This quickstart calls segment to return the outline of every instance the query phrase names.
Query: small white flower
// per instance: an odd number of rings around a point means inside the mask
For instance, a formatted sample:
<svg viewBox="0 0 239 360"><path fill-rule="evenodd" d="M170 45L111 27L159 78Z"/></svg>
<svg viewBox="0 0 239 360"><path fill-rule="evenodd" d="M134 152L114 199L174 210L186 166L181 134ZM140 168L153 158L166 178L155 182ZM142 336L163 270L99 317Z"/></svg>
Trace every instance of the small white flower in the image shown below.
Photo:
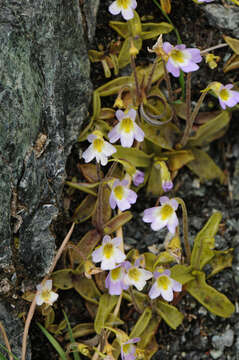
<svg viewBox="0 0 239 360"><path fill-rule="evenodd" d="M117 15L121 12L123 17L125 20L129 20L133 18L134 16L134 12L133 10L137 7L137 3L136 0L115 0L109 7L109 12L113 15Z"/></svg>
<svg viewBox="0 0 239 360"><path fill-rule="evenodd" d="M44 303L51 305L56 301L59 295L56 293L52 291L52 280L46 280L44 284L40 284L36 286L37 289L36 304L40 306Z"/></svg>
<svg viewBox="0 0 239 360"><path fill-rule="evenodd" d="M154 277L156 280L149 292L149 296L151 299L155 299L161 295L162 296L164 300L169 301L169 302L173 300L173 291L177 291L178 292L182 291L182 284L171 278L170 275L171 274L170 270L166 270L162 272L155 271L154 273Z"/></svg>
<svg viewBox="0 0 239 360"><path fill-rule="evenodd" d="M117 110L115 114L119 122L109 133L108 136L111 143L114 143L120 139L122 147L130 147L133 145L134 139L135 139L141 143L144 139L144 133L142 129L137 125L135 121L136 116L136 112L132 107L128 112L124 112L121 110Z"/></svg>
<svg viewBox="0 0 239 360"><path fill-rule="evenodd" d="M101 262L101 269L104 270L111 270L115 268L117 263L118 264L124 261L126 257L118 247L119 247L122 241L121 238L117 237L113 239L112 240L110 236L106 235L105 235L103 239L102 245L98 247L94 250L92 254L92 258L95 263L100 262Z"/></svg>
<svg viewBox="0 0 239 360"><path fill-rule="evenodd" d="M136 260L134 267L129 261L125 262L126 265L125 266L127 270L127 272L124 278L124 280L125 284L130 286L134 285L140 292L143 289L146 284L146 281L153 277L151 272L139 267L139 261Z"/></svg>
<svg viewBox="0 0 239 360"><path fill-rule="evenodd" d="M175 233L176 228L178 225L178 220L177 216L175 212L176 211L178 207L178 203L175 199L171 199L171 201L168 197L164 196L160 198L160 200L161 206L150 208L145 210L144 212L143 221L148 222L146 223L151 223L151 228L156 231L160 230L161 229L165 226L167 226L169 231L173 234Z"/></svg>
<svg viewBox="0 0 239 360"><path fill-rule="evenodd" d="M110 205L112 209L115 209L116 205L117 205L120 210L123 211L130 208L132 204L136 203L137 195L133 190L127 188L128 181L126 180L115 180L112 187L112 191L110 197Z"/></svg>
<svg viewBox="0 0 239 360"><path fill-rule="evenodd" d="M88 162L92 161L95 157L97 162L100 162L103 166L107 164L108 162L108 157L115 153L116 151L115 147L108 142L104 140L102 135L97 132L97 133L89 135L87 139L92 144L83 152L82 156L87 164Z"/></svg>

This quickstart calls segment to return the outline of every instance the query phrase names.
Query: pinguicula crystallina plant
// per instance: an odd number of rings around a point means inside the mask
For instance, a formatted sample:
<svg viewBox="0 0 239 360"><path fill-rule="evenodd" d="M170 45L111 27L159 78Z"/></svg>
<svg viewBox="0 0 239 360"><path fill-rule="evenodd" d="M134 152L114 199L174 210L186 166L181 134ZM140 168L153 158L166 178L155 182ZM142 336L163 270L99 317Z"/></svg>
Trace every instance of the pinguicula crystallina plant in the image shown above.
<svg viewBox="0 0 239 360"><path fill-rule="evenodd" d="M109 24L124 40L110 47L116 49L108 58L108 65L115 69L115 74L130 63L132 72L129 76L119 76L95 90L93 96L93 114L90 122L79 137L83 150L80 163L76 165L80 171L80 180L73 178L66 183L70 186L69 196L72 200L75 191L81 191L80 201L72 217L73 225L89 221L89 229L79 241L70 243L64 260L65 268L48 274L52 279L37 287L36 302L45 317L46 330L59 337L67 324L67 320L55 323L54 303L59 295L52 291L52 284L56 290L74 289L86 302L86 306L93 319L91 323L77 324L69 337L81 334L85 335L95 333L94 342L80 343L73 342L67 351L77 345L77 351L93 359L103 358L113 360L151 359L159 347L155 336L162 320L174 330L183 323L183 315L177 308L178 303L187 292L215 315L228 318L234 311L234 306L227 297L208 284L206 279L228 266L232 258L232 249L218 252L214 249L214 238L221 220L221 214L215 211L205 225L195 237L192 247L187 236L189 223L186 204L177 195L177 186L173 186L182 167L187 166L201 181L218 179L223 183L226 176L205 151L209 143L225 133L231 118L231 113L239 102L239 93L236 84L224 85L218 82L211 82L206 89L199 89L193 84L195 92L200 98L191 99L192 76L199 68L208 49L193 48L192 44L172 43L167 42L167 33L174 29L170 23L142 23L136 10L137 3L133 0L117 0L111 3L108 10L113 15L123 14L124 22L113 21ZM155 253L146 250L141 254L135 247L124 246L124 225L133 219L131 208L140 198L143 187L152 206L145 209L142 216L142 237L147 222L154 231L168 231L162 249ZM137 56L142 47L142 42L159 37L151 51L155 60L144 67L137 63ZM208 115L201 106L210 92L219 99L219 106ZM163 12L169 14L171 10L171 1L161 1ZM121 308L121 304L132 313L139 313L128 320ZM109 96L108 107L102 107L102 98ZM200 114L205 121L202 125L199 121L194 127L195 120ZM213 269L210 274L204 271L205 265ZM228 258L224 265L220 258L224 256ZM198 4L212 1L195 0ZM72 229L67 236L69 241Z"/></svg>

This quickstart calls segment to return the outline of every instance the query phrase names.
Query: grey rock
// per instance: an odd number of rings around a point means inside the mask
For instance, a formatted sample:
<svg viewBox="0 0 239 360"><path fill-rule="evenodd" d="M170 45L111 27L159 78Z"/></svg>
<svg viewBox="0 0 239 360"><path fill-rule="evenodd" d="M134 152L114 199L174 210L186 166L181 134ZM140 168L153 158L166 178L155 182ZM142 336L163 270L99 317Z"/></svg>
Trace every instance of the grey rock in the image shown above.
<svg viewBox="0 0 239 360"><path fill-rule="evenodd" d="M221 334L219 335L214 335L212 338L212 343L214 348L222 351L223 353L224 348L232 346L234 338L234 332L231 328L227 329Z"/></svg>
<svg viewBox="0 0 239 360"><path fill-rule="evenodd" d="M216 360L217 359L218 359L222 356L223 352L224 351L218 350L211 350L210 353L211 357Z"/></svg>
<svg viewBox="0 0 239 360"><path fill-rule="evenodd" d="M239 184L238 180L239 174L239 159L237 159L235 163L235 169L233 174L232 183L232 191L233 197L235 200L239 200Z"/></svg>
<svg viewBox="0 0 239 360"><path fill-rule="evenodd" d="M83 13L84 13L87 25L87 31L89 42L92 42L95 34L96 20L97 12L100 0L88 0L85 2L83 2Z"/></svg>
<svg viewBox="0 0 239 360"><path fill-rule="evenodd" d="M13 313L13 311L10 306L1 300L0 301L0 321L3 325L10 343L11 349L14 355L16 355L20 360L21 356L21 350L22 340L23 330L21 320L16 318L16 317ZM27 347L26 360L30 360L31 358L30 345ZM0 335L0 344L5 346L5 343L3 341L2 337ZM2 349L1 352L3 353Z"/></svg>
<svg viewBox="0 0 239 360"><path fill-rule="evenodd" d="M236 37L239 37L239 11L238 7L235 6L231 7L226 7L222 5L218 4L206 4L203 9L208 19L210 24L218 29L222 29L231 30L233 35Z"/></svg>

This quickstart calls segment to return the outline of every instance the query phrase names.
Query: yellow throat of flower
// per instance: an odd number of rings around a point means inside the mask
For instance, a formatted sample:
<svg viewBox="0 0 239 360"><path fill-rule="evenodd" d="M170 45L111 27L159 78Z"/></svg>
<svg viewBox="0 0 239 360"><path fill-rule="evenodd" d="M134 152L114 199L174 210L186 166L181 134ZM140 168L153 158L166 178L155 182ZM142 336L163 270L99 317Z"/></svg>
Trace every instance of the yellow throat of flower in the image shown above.
<svg viewBox="0 0 239 360"><path fill-rule="evenodd" d="M175 62L178 63L184 63L185 59L183 52L181 50L173 49L170 53L170 55Z"/></svg>
<svg viewBox="0 0 239 360"><path fill-rule="evenodd" d="M44 301L44 302L48 302L50 300L51 294L50 295L51 291L51 290L43 290L41 294L41 296Z"/></svg>
<svg viewBox="0 0 239 360"><path fill-rule="evenodd" d="M128 276L132 279L137 282L138 281L139 281L141 273L140 272L138 268L134 267L133 267L129 269Z"/></svg>
<svg viewBox="0 0 239 360"><path fill-rule="evenodd" d="M112 257L114 250L113 245L110 243L108 243L104 245L103 249L103 253L105 257L105 258L110 259Z"/></svg>
<svg viewBox="0 0 239 360"><path fill-rule="evenodd" d="M117 268L116 268L112 270L111 271L111 276L112 280L113 280L115 281L119 279L121 274L121 268L119 267Z"/></svg>
<svg viewBox="0 0 239 360"><path fill-rule="evenodd" d="M130 0L117 0L117 4L118 6L124 8L122 9L127 9L128 8L130 4Z"/></svg>
<svg viewBox="0 0 239 360"><path fill-rule="evenodd" d="M160 211L160 213L162 220L166 220L167 219L173 214L174 210L171 205L167 204L166 204L164 205L163 205Z"/></svg>
<svg viewBox="0 0 239 360"><path fill-rule="evenodd" d="M123 347L123 351L126 355L127 354L130 352L131 344L124 344Z"/></svg>
<svg viewBox="0 0 239 360"><path fill-rule="evenodd" d="M165 290L167 290L171 284L171 282L169 278L167 276L163 275L164 276L160 276L157 280L157 285L161 288Z"/></svg>
<svg viewBox="0 0 239 360"><path fill-rule="evenodd" d="M115 196L118 200L122 200L124 196L124 190L123 186L119 185L118 185L114 188L114 192Z"/></svg>
<svg viewBox="0 0 239 360"><path fill-rule="evenodd" d="M224 101L227 101L229 99L230 95L229 91L226 89L222 89L219 93L220 98Z"/></svg>
<svg viewBox="0 0 239 360"><path fill-rule="evenodd" d="M93 146L94 150L100 153L102 152L104 144L104 140L100 138L97 138L93 140Z"/></svg>
<svg viewBox="0 0 239 360"><path fill-rule="evenodd" d="M127 117L128 118L124 118L122 119L120 127L122 131L126 133L130 133L133 130L134 126L133 122L131 118Z"/></svg>

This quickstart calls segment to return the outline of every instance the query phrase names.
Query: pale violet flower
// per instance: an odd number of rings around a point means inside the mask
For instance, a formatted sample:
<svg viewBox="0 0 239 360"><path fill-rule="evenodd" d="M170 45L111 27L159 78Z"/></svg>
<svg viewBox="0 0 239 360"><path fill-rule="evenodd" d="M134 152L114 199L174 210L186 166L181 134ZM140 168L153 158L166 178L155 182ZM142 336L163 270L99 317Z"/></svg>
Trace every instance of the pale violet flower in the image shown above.
<svg viewBox="0 0 239 360"><path fill-rule="evenodd" d="M231 107L235 106L238 102L239 104L239 92L231 90L233 87L233 85L231 84L224 85L220 84L221 85L217 91L215 91L218 97L220 105L223 108L221 109L226 109L226 106Z"/></svg>
<svg viewBox="0 0 239 360"><path fill-rule="evenodd" d="M109 133L108 136L111 143L114 143L120 139L122 147L130 147L133 145L134 139L135 139L141 143L144 139L144 133L142 129L137 125L135 121L136 115L136 111L132 108L127 112L125 112L121 110L117 110L115 114L119 122Z"/></svg>
<svg viewBox="0 0 239 360"><path fill-rule="evenodd" d="M102 135L97 133L95 134L90 134L87 139L92 144L83 152L82 156L87 164L88 162L92 161L95 157L97 162L102 164L103 166L107 164L108 163L108 159L112 154L116 152L116 150L114 146L108 142L104 140Z"/></svg>
<svg viewBox="0 0 239 360"><path fill-rule="evenodd" d="M134 338L127 341L121 345L121 356L122 360L135 360L136 358L136 346L132 344L134 344L140 341L142 339L138 338Z"/></svg>
<svg viewBox="0 0 239 360"><path fill-rule="evenodd" d="M197 0L198 3L209 3L215 0Z"/></svg>
<svg viewBox="0 0 239 360"><path fill-rule="evenodd" d="M137 4L136 0L115 0L109 7L109 12L113 15L118 15L121 11L122 16L125 20L129 20L133 18L134 16L134 10L137 6Z"/></svg>
<svg viewBox="0 0 239 360"><path fill-rule="evenodd" d="M162 187L164 191L164 192L168 192L168 191L172 190L173 186L173 182L170 180L163 180L162 183Z"/></svg>
<svg viewBox="0 0 239 360"><path fill-rule="evenodd" d="M174 234L177 226L178 226L178 220L177 216L175 212L176 211L178 207L178 203L175 199L171 199L171 201L168 197L164 196L159 198L161 199L160 200L161 206L159 206L147 209L144 212L143 221L149 223L151 223L151 228L156 231L160 230L161 229L166 225L170 233Z"/></svg>
<svg viewBox="0 0 239 360"><path fill-rule="evenodd" d="M160 173L163 191L166 192L170 191L173 187L173 182L171 180L171 176L167 166L165 162L166 161L158 161L158 163L157 163L160 167Z"/></svg>
<svg viewBox="0 0 239 360"><path fill-rule="evenodd" d="M136 171L133 176L132 178L133 182L134 185L137 186L138 186L144 182L144 172L140 171L141 170L136 170Z"/></svg>
<svg viewBox="0 0 239 360"><path fill-rule="evenodd" d="M125 284L130 286L134 286L140 291L143 289L146 284L146 281L152 278L152 273L140 267L140 259L137 259L134 265L127 261L125 263L125 267L127 271L125 276L124 279Z"/></svg>
<svg viewBox="0 0 239 360"><path fill-rule="evenodd" d="M51 305L57 300L59 295L56 293L52 291L52 280L46 280L44 284L40 284L36 286L37 290L36 300L36 304L40 306L44 303Z"/></svg>
<svg viewBox="0 0 239 360"><path fill-rule="evenodd" d="M179 292L182 291L182 284L181 284L177 281L171 278L170 275L171 274L170 270L165 270L162 272L155 271L154 273L154 277L156 280L149 292L149 296L151 299L155 299L161 295L164 300L169 301L169 302L173 300L173 291Z"/></svg>
<svg viewBox="0 0 239 360"><path fill-rule="evenodd" d="M116 205L122 211L123 211L130 208L132 203L133 204L135 203L138 195L132 190L128 188L127 187L128 181L126 180L115 180L112 186L112 189L110 197L110 205L112 209L115 209Z"/></svg>
<svg viewBox="0 0 239 360"><path fill-rule="evenodd" d="M126 257L124 253L119 249L119 247L122 241L122 239L118 237L111 239L111 237L107 235L105 235L103 239L102 245L97 247L92 253L92 258L95 263L101 262L101 269L104 270L110 270L115 268L117 263L118 264L124 261Z"/></svg>
<svg viewBox="0 0 239 360"><path fill-rule="evenodd" d="M195 71L199 69L199 67L197 63L201 62L202 58L200 54L200 50L195 48L188 48L183 44L178 45L174 46L172 45L168 42L164 42L163 44L163 48L164 52L168 55L168 59L166 65L166 67L169 73L176 77L179 77L180 73L180 69L184 72L186 73Z"/></svg>
<svg viewBox="0 0 239 360"><path fill-rule="evenodd" d="M121 294L123 290L127 290L129 287L129 285L125 284L124 279L126 273L125 270L124 263L121 264L117 266L109 272L107 276L105 281L105 285L108 290L110 295L119 295Z"/></svg>

